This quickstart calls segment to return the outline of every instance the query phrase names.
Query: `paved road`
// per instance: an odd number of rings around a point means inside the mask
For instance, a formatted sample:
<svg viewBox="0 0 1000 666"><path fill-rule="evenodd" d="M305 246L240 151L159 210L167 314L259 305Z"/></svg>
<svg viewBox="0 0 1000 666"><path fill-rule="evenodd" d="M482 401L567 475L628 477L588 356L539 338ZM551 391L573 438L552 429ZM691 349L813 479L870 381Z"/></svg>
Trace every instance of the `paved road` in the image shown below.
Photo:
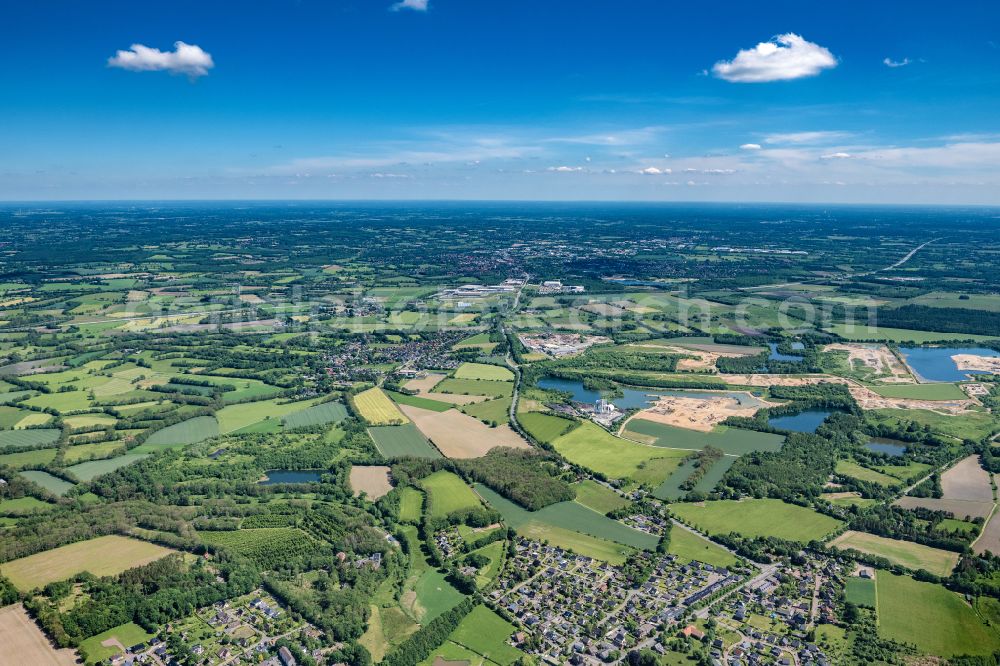
<svg viewBox="0 0 1000 666"><path fill-rule="evenodd" d="M700 619L707 619L711 608L731 595L749 585L762 581L775 573L778 569L778 565L774 564L769 564L761 567L761 571L758 575L735 586L721 596L712 601L702 608L695 612L695 616Z"/></svg>

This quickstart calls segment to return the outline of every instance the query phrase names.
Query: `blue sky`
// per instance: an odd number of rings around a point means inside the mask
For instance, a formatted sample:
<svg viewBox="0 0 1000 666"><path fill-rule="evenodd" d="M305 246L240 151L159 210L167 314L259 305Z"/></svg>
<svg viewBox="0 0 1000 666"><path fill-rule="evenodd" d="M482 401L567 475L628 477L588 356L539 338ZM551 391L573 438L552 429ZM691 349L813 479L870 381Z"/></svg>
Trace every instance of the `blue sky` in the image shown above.
<svg viewBox="0 0 1000 666"><path fill-rule="evenodd" d="M681 3L664 0L404 0L326 0L95 2L37 0L6 5L0 36L0 200L214 198L559 199L971 203L1000 204L1000 2Z"/></svg>

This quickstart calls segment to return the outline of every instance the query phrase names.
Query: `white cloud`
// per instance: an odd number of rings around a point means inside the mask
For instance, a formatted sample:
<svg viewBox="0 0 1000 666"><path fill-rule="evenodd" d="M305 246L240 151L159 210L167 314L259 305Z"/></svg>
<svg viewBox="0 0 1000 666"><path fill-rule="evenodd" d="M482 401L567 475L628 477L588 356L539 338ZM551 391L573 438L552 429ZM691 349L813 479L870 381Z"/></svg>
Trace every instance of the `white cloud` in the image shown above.
<svg viewBox="0 0 1000 666"><path fill-rule="evenodd" d="M806 132L779 133L770 135L765 138L765 142L769 144L818 144L838 139L842 139L850 136L850 133L839 131L804 131Z"/></svg>
<svg viewBox="0 0 1000 666"><path fill-rule="evenodd" d="M883 60L883 64L891 68L903 67L911 64L911 60L909 58L905 58L900 61L895 61L887 57Z"/></svg>
<svg viewBox="0 0 1000 666"><path fill-rule="evenodd" d="M564 173L571 172L579 172L583 170L583 168L578 166L574 167L572 166L559 166L555 167L548 167L547 171L554 172Z"/></svg>
<svg viewBox="0 0 1000 666"><path fill-rule="evenodd" d="M844 159L848 159L852 157L852 155L848 153L844 152L834 152L836 153L825 154L820 156L820 159L827 160Z"/></svg>
<svg viewBox="0 0 1000 666"><path fill-rule="evenodd" d="M390 11L398 11L406 9L415 11L426 12L428 9L428 4L429 0L401 0L390 6Z"/></svg>
<svg viewBox="0 0 1000 666"><path fill-rule="evenodd" d="M118 50L115 56L108 59L107 63L109 67L119 68L131 71L167 71L173 74L184 74L193 79L208 74L208 70L214 67L212 56L197 45L190 45L178 40L174 45L174 51L163 51L140 44L133 44L129 50Z"/></svg>
<svg viewBox="0 0 1000 666"><path fill-rule="evenodd" d="M713 74L717 77L730 82L753 83L789 80L818 75L822 70L834 68L838 63L836 57L826 48L808 41L793 32L774 37L771 41L759 43L756 47L739 51L733 60L716 62L712 69Z"/></svg>
<svg viewBox="0 0 1000 666"><path fill-rule="evenodd" d="M672 173L672 170L669 168L662 169L655 167L651 166L640 170L639 173L645 175L664 175Z"/></svg>
<svg viewBox="0 0 1000 666"><path fill-rule="evenodd" d="M741 150L750 151L761 150L761 144L751 143L747 143L739 146Z"/></svg>

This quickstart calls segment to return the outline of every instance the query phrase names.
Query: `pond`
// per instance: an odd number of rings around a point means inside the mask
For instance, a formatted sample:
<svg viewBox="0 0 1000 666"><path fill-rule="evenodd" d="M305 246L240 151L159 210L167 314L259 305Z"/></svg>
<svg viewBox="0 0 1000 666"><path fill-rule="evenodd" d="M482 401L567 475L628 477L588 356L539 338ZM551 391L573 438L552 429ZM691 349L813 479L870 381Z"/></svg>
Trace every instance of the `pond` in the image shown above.
<svg viewBox="0 0 1000 666"><path fill-rule="evenodd" d="M773 427L784 430L807 433L814 433L819 426L834 412L830 410L812 409L795 414L771 417L769 418L768 423Z"/></svg>
<svg viewBox="0 0 1000 666"><path fill-rule="evenodd" d="M864 446L870 451L883 454L894 457L900 457L906 452L906 445L896 440L874 437Z"/></svg>
<svg viewBox="0 0 1000 666"><path fill-rule="evenodd" d="M323 471L321 470L267 470L265 479L259 482L262 485L271 485L287 483L310 483L319 482Z"/></svg>
<svg viewBox="0 0 1000 666"><path fill-rule="evenodd" d="M769 360L789 361L794 362L802 361L805 357L798 355L794 355L784 354L777 351L778 343L768 343L770 350ZM792 343L792 347L796 349L804 349L804 345L801 343Z"/></svg>
<svg viewBox="0 0 1000 666"><path fill-rule="evenodd" d="M908 364L915 373L925 380L930 381L946 382L961 381L968 379L968 375L981 374L990 374L984 371L966 370L959 370L955 362L951 357L960 354L965 354L992 357L1000 357L1000 352L988 348L974 347L900 347L900 351Z"/></svg>
<svg viewBox="0 0 1000 666"><path fill-rule="evenodd" d="M622 396L609 399L620 409L640 409L654 404L658 396L701 398L712 397L730 397L736 399L741 406L762 407L763 403L757 398L746 393L719 391L668 390L622 388ZM594 403L606 393L584 388L582 380L571 380L553 377L545 377L538 381L538 387L570 393L575 402Z"/></svg>

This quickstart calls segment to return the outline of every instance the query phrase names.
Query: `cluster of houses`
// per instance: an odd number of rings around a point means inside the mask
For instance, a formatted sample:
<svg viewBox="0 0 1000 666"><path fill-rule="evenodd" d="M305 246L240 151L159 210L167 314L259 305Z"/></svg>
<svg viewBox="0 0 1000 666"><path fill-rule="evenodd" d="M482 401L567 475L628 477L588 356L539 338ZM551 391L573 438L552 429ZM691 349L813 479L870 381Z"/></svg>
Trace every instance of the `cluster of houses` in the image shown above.
<svg viewBox="0 0 1000 666"><path fill-rule="evenodd" d="M449 369L457 367L460 362L451 355L452 347L462 339L468 336L468 332L442 331L429 339L409 340L398 344L377 346L362 338L350 339L324 353L324 362L328 376L342 382L373 381L383 373L370 366L400 364L405 368L399 372L404 376L416 376L422 368Z"/></svg>
<svg viewBox="0 0 1000 666"><path fill-rule="evenodd" d="M662 643L663 629L681 622L704 595L710 595L740 581L741 577L710 565L698 563L682 564L672 555L657 556L651 576L639 589L633 589L618 567L548 545L521 538L515 544L515 554L490 596L491 604L524 629L514 635L514 643L551 664L596 664L615 660L631 649L646 647L667 651Z"/></svg>

